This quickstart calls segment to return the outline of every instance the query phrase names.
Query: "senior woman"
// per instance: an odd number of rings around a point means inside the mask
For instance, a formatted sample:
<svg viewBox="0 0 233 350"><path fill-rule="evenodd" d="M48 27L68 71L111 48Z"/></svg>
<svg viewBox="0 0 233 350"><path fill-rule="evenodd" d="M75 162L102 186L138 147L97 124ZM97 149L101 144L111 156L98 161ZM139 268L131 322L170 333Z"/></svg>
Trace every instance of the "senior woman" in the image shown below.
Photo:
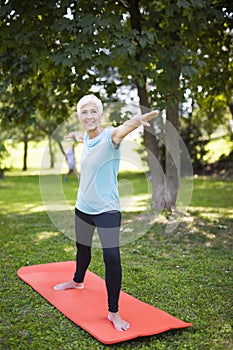
<svg viewBox="0 0 233 350"><path fill-rule="evenodd" d="M158 115L158 111L152 111L146 114L136 116L117 127L110 127L104 128L101 124L101 120L103 112L103 106L101 100L94 95L86 95L81 98L77 104L77 109L78 117L86 132L78 131L72 132L65 137L70 138L74 138L79 142L83 142L83 149L80 161L80 166L81 174L75 210L75 226L77 253L76 258L76 269L73 280L56 285L54 289L59 290L72 289L83 289L85 274L91 260L91 249L93 233L96 227L102 245L105 268L105 279L108 301L108 318L113 324L116 330L121 331L125 331L130 327L129 323L121 318L118 310L118 306L122 277L122 272L119 245L119 234L121 222L121 215L117 181L117 176L119 168L120 154L120 145L123 139L131 132L142 124L148 126L150 120Z"/></svg>

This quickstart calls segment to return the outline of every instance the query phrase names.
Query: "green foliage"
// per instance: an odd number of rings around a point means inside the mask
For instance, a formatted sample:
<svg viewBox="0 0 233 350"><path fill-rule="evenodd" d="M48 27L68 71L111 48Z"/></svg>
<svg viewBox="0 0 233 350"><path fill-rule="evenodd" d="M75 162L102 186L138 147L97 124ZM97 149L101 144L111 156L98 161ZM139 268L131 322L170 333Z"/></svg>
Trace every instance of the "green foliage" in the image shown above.
<svg viewBox="0 0 233 350"><path fill-rule="evenodd" d="M229 109L232 115L231 109L233 92L233 83L232 79L233 73L233 67L232 56L233 52L232 37L232 5L229 3L217 2L213 2L213 9L208 26L208 31L202 31L198 40L199 49L197 56L200 61L197 74L193 77L192 84L192 95L196 101L201 111L205 113L209 118L207 129L213 128L212 123L216 124L217 120L224 122L224 116ZM218 10L222 7L222 15Z"/></svg>
<svg viewBox="0 0 233 350"><path fill-rule="evenodd" d="M71 105L94 84L103 83L102 78L108 78L109 67L115 67L118 71L118 78L125 84L144 86L146 77L156 88L156 98L153 92L153 100L160 100L159 104L168 103L167 95L171 96L177 87L173 78L180 77L183 86L192 85L192 80L197 74L203 64L211 65L205 58L207 43L212 52L221 45L223 33L225 42L226 33L231 23L226 14L230 12L225 4L217 4L212 1L203 2L198 0L181 0L175 3L171 0L161 1L140 1L140 9L132 2L113 2L107 6L105 1L92 1L92 6L90 11L90 1L79 1L78 3L70 1L60 2L53 0L36 4L26 0L20 2L9 0L0 10L2 20L1 25L1 32L4 37L0 52L4 70L3 81L6 86L24 84L25 79L30 82L26 90L28 96L32 95L28 88L33 85L37 86L35 94L36 101L29 101L28 106L37 105L42 95L50 91L49 95L57 91L56 107L68 96ZM217 50L218 54L212 57L224 62L224 50ZM104 79L106 90L111 83L109 75L109 80ZM182 100L182 89L181 89L176 97ZM41 79L46 82L45 86L38 84Z"/></svg>
<svg viewBox="0 0 233 350"><path fill-rule="evenodd" d="M194 171L203 167L204 163L204 157L207 153L206 146L210 140L211 131L206 128L206 123L208 120L205 115L204 115L198 110L194 110L196 111L190 113L185 117L181 119L180 126L180 131L182 138L185 143L189 153L192 163Z"/></svg>
<svg viewBox="0 0 233 350"><path fill-rule="evenodd" d="M201 94L198 98L199 103L201 108L196 107L195 108L193 104L189 109L189 113L185 112L183 116L180 120L180 132L181 136L184 141L189 152L190 158L191 158L194 170L200 169L204 166L206 162L205 157L207 153L206 146L210 142L211 138L214 133L221 125L224 130L225 128L225 137L230 139L230 132L226 129L231 117L226 111L226 101L224 95L215 96L214 100L212 96L205 96Z"/></svg>
<svg viewBox="0 0 233 350"><path fill-rule="evenodd" d="M4 2L0 9L0 37L2 44L0 48L0 58L2 65L0 80L3 105L0 123L6 128L16 127L27 130L28 126L34 125L36 135L38 130L47 135L70 114L74 111L77 100L83 95L91 91L94 86L98 86L105 97L115 100L119 98L118 89L122 85L137 89L141 107L154 107L167 110L167 117L176 127L178 123L178 104L185 102L187 89L190 91L190 96L198 105L208 124L207 129L213 129L217 118L223 122L226 109L232 107L232 9L229 2L212 0L202 1L198 0L132 1L111 1L101 0L59 1L53 0L34 2L30 0L15 1L11 0ZM166 171L172 173L166 162ZM218 96L224 97L220 104ZM201 130L196 130L197 134L201 134ZM148 147L155 152L155 147ZM148 132L144 137L148 139ZM199 152L198 157L204 153Z"/></svg>
<svg viewBox="0 0 233 350"><path fill-rule="evenodd" d="M149 337L143 337L126 342L109 346L100 343L70 321L38 294L16 276L17 270L22 266L59 261L75 260L75 244L57 230L50 221L41 201L38 176L21 176L13 173L0 184L1 201L0 206L1 210L0 219L2 233L0 237L2 250L1 279L1 348L6 349L65 349L116 349L175 350L179 349L224 350L232 350L232 274L232 208L231 204L233 187L231 181L206 178L194 178L194 190L188 213L175 231L170 234L165 234L166 217L162 215L154 226L142 237L136 241L122 247L123 281L122 289L143 301L160 308L179 318L194 323L191 328L163 333ZM99 275L104 277L104 266L101 249L94 249L90 269ZM72 203L74 197L75 179L70 177L69 182L64 184L68 198ZM141 187L141 177L126 173L126 178ZM132 213L125 214L129 220Z"/></svg>

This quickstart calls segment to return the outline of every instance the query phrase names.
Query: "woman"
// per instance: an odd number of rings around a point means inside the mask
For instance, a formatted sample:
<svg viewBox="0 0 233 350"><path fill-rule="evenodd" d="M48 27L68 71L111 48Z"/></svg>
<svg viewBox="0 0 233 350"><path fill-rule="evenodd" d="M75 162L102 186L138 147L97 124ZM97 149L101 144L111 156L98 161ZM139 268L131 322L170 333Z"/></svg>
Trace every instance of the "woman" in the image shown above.
<svg viewBox="0 0 233 350"><path fill-rule="evenodd" d="M67 163L69 169L67 174L65 175L64 180L66 182L68 181L68 177L73 173L79 180L79 175L78 171L76 167L75 150L75 145L73 144L67 151L65 154L65 156Z"/></svg>
<svg viewBox="0 0 233 350"><path fill-rule="evenodd" d="M77 200L75 208L75 223L77 254L76 259L76 269L73 280L56 285L53 289L62 290L73 288L78 289L84 288L84 278L91 259L91 251L92 239L95 228L97 228L103 250L103 257L105 265L105 278L108 300L108 318L113 324L116 330L123 331L129 329L129 323L122 319L118 311L118 304L122 278L122 274L119 247L119 233L121 221L121 216L117 180L120 157L120 145L122 141L130 132L134 130L142 124L148 126L148 121L159 115L157 110L143 115L137 116L117 127L111 127L103 128L101 125L101 119L103 112L103 106L101 101L94 95L86 95L81 98L77 105L78 118L87 132L71 132L66 138L75 138L76 141L84 143L82 155L80 161L81 174Z"/></svg>

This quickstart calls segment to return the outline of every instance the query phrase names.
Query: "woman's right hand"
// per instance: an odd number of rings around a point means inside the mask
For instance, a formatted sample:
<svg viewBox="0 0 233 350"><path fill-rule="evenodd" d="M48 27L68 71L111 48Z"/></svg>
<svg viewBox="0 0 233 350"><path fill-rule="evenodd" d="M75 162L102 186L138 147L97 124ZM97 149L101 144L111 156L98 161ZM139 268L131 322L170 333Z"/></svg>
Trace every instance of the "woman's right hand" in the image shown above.
<svg viewBox="0 0 233 350"><path fill-rule="evenodd" d="M71 132L63 138L68 139L72 139L78 142L83 142L83 140L84 132L82 131L73 131L75 132Z"/></svg>

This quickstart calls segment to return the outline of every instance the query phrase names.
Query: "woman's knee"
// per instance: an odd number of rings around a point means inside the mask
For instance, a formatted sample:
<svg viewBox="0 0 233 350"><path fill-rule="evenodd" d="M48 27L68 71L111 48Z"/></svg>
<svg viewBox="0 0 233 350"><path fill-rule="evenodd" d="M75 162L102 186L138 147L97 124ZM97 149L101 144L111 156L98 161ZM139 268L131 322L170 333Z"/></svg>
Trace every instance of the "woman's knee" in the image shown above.
<svg viewBox="0 0 233 350"><path fill-rule="evenodd" d="M120 255L119 248L117 247L115 248L107 248L103 249L103 253L104 261L106 265L111 265L111 266L115 265L119 265L120 263Z"/></svg>

